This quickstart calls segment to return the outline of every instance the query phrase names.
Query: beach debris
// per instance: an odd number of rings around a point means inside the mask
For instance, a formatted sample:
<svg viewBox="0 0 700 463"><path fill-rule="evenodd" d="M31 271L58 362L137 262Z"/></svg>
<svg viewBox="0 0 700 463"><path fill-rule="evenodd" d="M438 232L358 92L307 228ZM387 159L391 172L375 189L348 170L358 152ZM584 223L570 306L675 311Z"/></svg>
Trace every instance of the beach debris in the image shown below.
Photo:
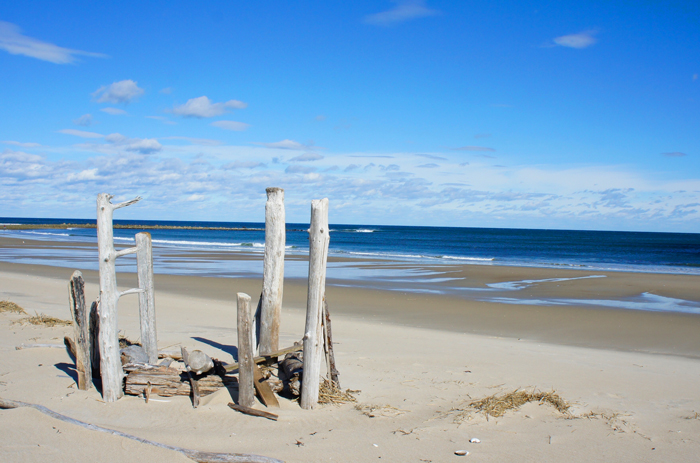
<svg viewBox="0 0 700 463"><path fill-rule="evenodd" d="M58 326L71 326L72 322L68 320L65 320L43 314L35 313L35 316L31 317L27 317L11 322L14 324L22 324L20 325L29 324L39 326L55 327Z"/></svg>
<svg viewBox="0 0 700 463"><path fill-rule="evenodd" d="M69 310L73 321L74 335L75 342L73 347L76 371L78 377L77 384L79 390L88 390L92 385L92 360L91 349L92 347L91 338L95 334L90 332L90 312L86 305L84 288L85 284L81 271L74 271L68 284L69 300Z"/></svg>
<svg viewBox="0 0 700 463"><path fill-rule="evenodd" d="M357 402L357 398L353 395L361 391L347 389L344 392L336 383L331 380L325 378L320 382L318 404L339 404Z"/></svg>
<svg viewBox="0 0 700 463"><path fill-rule="evenodd" d="M567 414L570 407L571 406L554 391L546 392L540 392L536 391L530 392L515 389L514 391L498 395L497 394L481 399L470 402L470 407L489 416L497 417L501 417L509 410L517 410L523 405L530 402L537 402L540 404L548 404L557 409L560 413Z"/></svg>
<svg viewBox="0 0 700 463"><path fill-rule="evenodd" d="M15 303L7 300L2 300L0 303L0 312L10 312L15 313L26 314L26 311L22 307Z"/></svg>
<svg viewBox="0 0 700 463"><path fill-rule="evenodd" d="M464 456L469 455L469 452L466 450L458 450L454 452L455 455L460 456Z"/></svg>
<svg viewBox="0 0 700 463"><path fill-rule="evenodd" d="M254 358L254 363L259 364L264 363L283 356L289 353L298 352L302 351L303 347L301 342L295 342L294 345L280 350L269 355L263 356L259 356ZM225 372L230 373L235 372L239 367L239 363L233 363L225 366ZM169 352L162 351L158 355L162 357L170 356Z"/></svg>
<svg viewBox="0 0 700 463"><path fill-rule="evenodd" d="M475 443L476 444L481 443L481 440L477 438L472 438L468 441L471 443Z"/></svg>
<svg viewBox="0 0 700 463"><path fill-rule="evenodd" d="M138 345L128 345L120 350L121 361L122 365L131 364L148 364L149 362L148 356L146 352L142 346Z"/></svg>
<svg viewBox="0 0 700 463"><path fill-rule="evenodd" d="M23 343L15 347L16 350L20 350L32 348L63 348L66 347L62 344L41 344L43 343L35 344L25 344Z"/></svg>
<svg viewBox="0 0 700 463"><path fill-rule="evenodd" d="M189 365L192 371L197 375L208 372L214 368L214 364L211 358L205 353L200 350L193 350L189 355Z"/></svg>
<svg viewBox="0 0 700 463"><path fill-rule="evenodd" d="M102 432L125 438L157 447L178 452L194 461L202 463L284 463L280 460L268 457L251 454L229 453L216 453L204 452L163 444L145 439L119 431L106 428L77 420L53 411L41 405L34 404L0 398L0 409L11 409L23 407L34 408L40 412L58 420L76 425L90 430Z"/></svg>
<svg viewBox="0 0 700 463"><path fill-rule="evenodd" d="M125 382L125 393L129 395L143 395L146 388L151 384L151 394L167 397L178 395L190 396L192 392L192 387L186 372L168 366L135 364L136 365L125 365L125 369L129 371ZM215 375L207 375L199 377L195 377L200 396L204 397L224 387L233 388L237 387L237 382L235 378Z"/></svg>
<svg viewBox="0 0 700 463"><path fill-rule="evenodd" d="M200 393L197 381L193 377L191 373L191 369L189 363L188 353L185 347L181 347L181 351L183 359L186 369L186 373L190 383L191 387L193 408L197 408L199 404L200 400Z"/></svg>
<svg viewBox="0 0 700 463"><path fill-rule="evenodd" d="M290 353L285 355L284 360L278 364L279 377L283 384L283 391L295 396L300 396L301 392L301 380L303 373L303 353Z"/></svg>
<svg viewBox="0 0 700 463"><path fill-rule="evenodd" d="M250 407L247 407L233 403L229 403L228 406L232 409L237 411L241 413L247 414L252 416L263 417L274 421L278 421L278 415L271 413L259 410L254 409Z"/></svg>

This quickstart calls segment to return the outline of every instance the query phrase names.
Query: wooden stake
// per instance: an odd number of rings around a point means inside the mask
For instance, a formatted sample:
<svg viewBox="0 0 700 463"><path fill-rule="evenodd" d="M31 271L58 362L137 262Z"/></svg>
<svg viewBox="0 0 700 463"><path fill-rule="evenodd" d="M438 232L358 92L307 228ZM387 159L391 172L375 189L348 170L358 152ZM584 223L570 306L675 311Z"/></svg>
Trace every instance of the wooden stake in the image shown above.
<svg viewBox="0 0 700 463"><path fill-rule="evenodd" d="M138 286L144 291L139 294L139 303L141 343L149 359L149 364L157 364L158 356L156 326L155 307L154 284L152 249L152 242L150 233L142 232L135 235L137 253Z"/></svg>
<svg viewBox="0 0 700 463"><path fill-rule="evenodd" d="M311 213L309 261L309 270L307 304L303 354L304 370L302 380L302 386L300 406L304 409L312 409L316 407L318 400L320 376L320 365L322 358L322 349L323 343L321 325L323 302L325 295L326 265L330 236L328 224L328 199L312 200Z"/></svg>
<svg viewBox="0 0 700 463"><path fill-rule="evenodd" d="M91 346L91 342L89 330L89 312L85 303L84 287L85 283L81 272L76 270L72 275L68 285L69 293L69 305L71 314L73 321L75 344L76 369L78 378L78 389L83 390L89 390L92 385Z"/></svg>
<svg viewBox="0 0 700 463"><path fill-rule="evenodd" d="M267 194L265 230L265 244L262 295L261 326L259 355L267 355L279 349L279 333L281 310L283 295L283 286L286 231L284 200L284 190L280 188L267 188Z"/></svg>
<svg viewBox="0 0 700 463"><path fill-rule="evenodd" d="M333 344L330 314L326 300L324 298L324 312L323 321L324 343L324 349L326 354L326 358L328 374L328 378L340 389L339 377L339 373L336 367Z"/></svg>
<svg viewBox="0 0 700 463"><path fill-rule="evenodd" d="M253 369L255 365L253 352L252 317L250 303L251 299L250 296L244 293L237 293L237 320L238 342L239 376L239 405L246 407L251 407L254 403L254 374Z"/></svg>
<svg viewBox="0 0 700 463"><path fill-rule="evenodd" d="M112 194L100 193L97 198L97 235L98 241L100 292L98 309L100 330L100 368L102 383L102 394L105 402L114 402L123 396L122 381L124 376L121 366L118 335L117 314L117 305L120 294L117 288L115 261L119 255L125 255L124 251L118 252L114 249L113 236L113 213L116 209L130 205L140 200L139 198L115 205L111 203Z"/></svg>

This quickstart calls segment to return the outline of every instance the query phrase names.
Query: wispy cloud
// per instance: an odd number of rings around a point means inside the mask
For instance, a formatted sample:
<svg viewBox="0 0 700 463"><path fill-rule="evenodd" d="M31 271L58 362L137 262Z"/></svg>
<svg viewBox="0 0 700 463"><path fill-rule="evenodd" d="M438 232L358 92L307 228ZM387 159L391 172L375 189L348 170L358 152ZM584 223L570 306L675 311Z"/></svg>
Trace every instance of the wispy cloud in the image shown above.
<svg viewBox="0 0 700 463"><path fill-rule="evenodd" d="M216 121L211 124L212 126L232 131L244 131L248 129L250 125L245 123L233 121L222 120L220 121Z"/></svg>
<svg viewBox="0 0 700 463"><path fill-rule="evenodd" d="M421 168L436 168L441 166L435 163L429 163L427 164L419 165L416 167Z"/></svg>
<svg viewBox="0 0 700 463"><path fill-rule="evenodd" d="M99 53L95 53L65 48L27 36L23 35L21 30L17 25L4 21L0 21L0 48L14 55L22 55L57 64L71 64L77 61L76 55L94 57L105 58L109 56Z"/></svg>
<svg viewBox="0 0 700 463"><path fill-rule="evenodd" d="M137 82L130 80L122 80L100 88L91 94L95 98L98 103L128 103L134 99L144 94L144 89L138 87Z"/></svg>
<svg viewBox="0 0 700 463"><path fill-rule="evenodd" d="M436 160L446 161L448 159L447 158L440 156L429 154L415 154L415 156L423 157L426 158Z"/></svg>
<svg viewBox="0 0 700 463"><path fill-rule="evenodd" d="M687 156L687 154L682 152L666 152L661 154L664 156L667 157L682 157Z"/></svg>
<svg viewBox="0 0 700 463"><path fill-rule="evenodd" d="M300 155L290 159L289 161L292 162L304 162L315 161L323 159L325 157L317 153L306 153L301 155Z"/></svg>
<svg viewBox="0 0 700 463"><path fill-rule="evenodd" d="M459 151L469 151L488 152L495 152L496 150L492 148L487 147L475 146L462 146L464 147L452 148L452 150Z"/></svg>
<svg viewBox="0 0 700 463"><path fill-rule="evenodd" d="M130 138L118 133L113 133L105 137L106 141L116 146L121 147L127 151L140 153L141 154L152 154L162 150L162 145L155 139L150 139Z"/></svg>
<svg viewBox="0 0 700 463"><path fill-rule="evenodd" d="M3 144L12 145L21 147L26 148L34 148L39 147L42 145L38 143L28 142L8 141L2 141Z"/></svg>
<svg viewBox="0 0 700 463"><path fill-rule="evenodd" d="M172 136L168 137L160 137L160 139L165 140L184 140L189 142L194 145L211 146L219 146L224 143L219 140L209 139L197 138L181 136Z"/></svg>
<svg viewBox="0 0 700 463"><path fill-rule="evenodd" d="M382 26L389 26L415 19L432 16L439 15L440 11L428 8L425 4L425 0L391 0L397 5L389 10L365 16L364 22L370 24Z"/></svg>
<svg viewBox="0 0 700 463"><path fill-rule="evenodd" d="M104 136L98 133L78 130L74 129L63 129L58 131L58 133L66 134L75 136L83 138L101 138Z"/></svg>
<svg viewBox="0 0 700 463"><path fill-rule="evenodd" d="M128 112L122 109L110 107L105 107L107 108L101 108L100 111L104 112L111 115L126 115L127 113Z"/></svg>
<svg viewBox="0 0 700 463"><path fill-rule="evenodd" d="M277 142L266 143L260 142L253 142L252 144L263 146L269 148L276 149L299 150L303 150L308 149L311 147L303 144L293 140L287 139Z"/></svg>
<svg viewBox="0 0 700 463"><path fill-rule="evenodd" d="M231 109L243 109L247 107L247 103L237 100L230 100L226 102L213 103L206 95L188 100L185 104L175 106L172 110L173 113L184 117L207 118L218 116L223 114Z"/></svg>
<svg viewBox="0 0 700 463"><path fill-rule="evenodd" d="M75 125L82 126L86 127L91 125L93 122L93 118L91 114L85 114L80 117L76 119L72 120Z"/></svg>
<svg viewBox="0 0 700 463"><path fill-rule="evenodd" d="M597 34L597 30L589 30L578 33L566 35L554 38L553 41L555 45L571 48L583 49L595 44L597 40L595 36Z"/></svg>

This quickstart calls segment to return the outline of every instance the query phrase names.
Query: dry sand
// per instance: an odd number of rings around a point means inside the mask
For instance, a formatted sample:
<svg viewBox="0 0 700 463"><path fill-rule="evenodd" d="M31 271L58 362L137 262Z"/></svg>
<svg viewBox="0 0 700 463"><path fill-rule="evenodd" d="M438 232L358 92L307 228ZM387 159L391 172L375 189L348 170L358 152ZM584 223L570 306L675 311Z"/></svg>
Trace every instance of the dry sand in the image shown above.
<svg viewBox="0 0 700 463"><path fill-rule="evenodd" d="M128 396L112 404L103 403L97 390L77 391L72 361L63 349L41 348L14 350L21 343L59 343L72 329L12 324L24 316L12 313L0 313L0 397L39 404L67 416L162 443L205 451L254 453L293 462L348 461L582 461L695 461L700 452L700 316L577 307L520 306L463 300L458 297L372 289L328 287L336 352L343 388L358 389L358 405L323 406L314 411L302 411L297 404L282 400L279 422L237 414L225 405L232 400L225 389L205 399L196 411L187 397L159 398L146 404L142 398ZM156 275L156 295L159 347L180 346L200 349L226 362L232 361L236 338L235 292L244 291L257 299L260 281ZM66 424L29 409L0 410L0 460L4 462L191 461L179 454ZM11 300L28 311L68 319L67 285L72 269L0 263L0 300ZM557 285L538 285L530 290L538 297L610 297L646 292L698 301L700 278L668 275L619 274L604 279L574 280ZM497 419L467 410L471 400L517 389L555 391L574 406L566 416L549 406L530 403ZM283 346L300 339L303 332L305 297L304 282L286 281L281 336ZM464 266L473 284L578 274L551 270ZM127 337L139 338L137 297L127 295L120 302L119 327ZM96 273L85 271L87 300L97 296ZM120 285L133 286L134 275L119 275ZM461 448L470 452L465 458L453 454ZM468 443L475 436L481 443Z"/></svg>

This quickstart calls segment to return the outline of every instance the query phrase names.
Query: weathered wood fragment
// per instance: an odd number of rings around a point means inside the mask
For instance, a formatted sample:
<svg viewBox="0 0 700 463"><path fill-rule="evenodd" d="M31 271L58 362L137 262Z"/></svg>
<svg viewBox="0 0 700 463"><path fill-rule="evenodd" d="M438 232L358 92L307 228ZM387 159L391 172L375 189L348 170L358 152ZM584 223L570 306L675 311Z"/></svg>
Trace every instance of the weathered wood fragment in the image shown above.
<svg viewBox="0 0 700 463"><path fill-rule="evenodd" d="M255 357L254 362L257 364L265 362L270 360L276 358L283 356L288 353L293 352L297 352L302 351L303 347L298 341L295 345L275 352L267 356L263 356ZM239 369L239 363L231 363L233 364L226 365L225 368L226 373L230 373Z"/></svg>
<svg viewBox="0 0 700 463"><path fill-rule="evenodd" d="M100 368L102 383L102 394L105 402L113 402L119 399L123 394L122 384L123 374L121 367L118 335L117 312L117 305L120 294L117 288L115 261L119 255L125 255L123 251L117 252L114 247L113 236L113 214L114 210L130 205L140 200L140 197L116 205L111 203L112 194L100 193L97 198L97 229L99 260L100 293L98 309L100 333Z"/></svg>
<svg viewBox="0 0 700 463"><path fill-rule="evenodd" d="M253 367L254 379L254 386L261 401L265 406L279 408L280 406L278 400L264 377L260 368L255 363Z"/></svg>
<svg viewBox="0 0 700 463"><path fill-rule="evenodd" d="M283 383L283 388L293 395L298 397L301 393L301 382L303 374L303 363L298 354L294 353L288 353L279 365L278 373Z"/></svg>
<svg viewBox="0 0 700 463"><path fill-rule="evenodd" d="M91 343L91 353L92 375L93 378L100 378L100 367L101 363L100 358L99 335L99 326L98 303L97 301L93 301L90 308L89 321L89 327Z"/></svg>
<svg viewBox="0 0 700 463"><path fill-rule="evenodd" d="M76 358L77 352L75 344L72 338L68 336L64 336L64 345L68 352L70 356L74 359Z"/></svg>
<svg viewBox="0 0 700 463"><path fill-rule="evenodd" d="M326 359L328 378L340 389L339 377L339 373L336 367L333 344L331 322L330 315L327 302L324 297L323 331L324 335L324 350L326 355Z"/></svg>
<svg viewBox="0 0 700 463"><path fill-rule="evenodd" d="M68 283L69 301L69 306L73 323L75 343L75 362L78 379L77 383L80 390L88 390L92 385L91 344L89 329L89 312L86 306L84 290L85 283L81 272L77 270L72 275Z"/></svg>
<svg viewBox="0 0 700 463"><path fill-rule="evenodd" d="M237 321L238 343L238 356L240 365L239 370L239 405L246 407L251 407L254 403L254 372L253 335L252 317L250 305L251 297L244 293L237 293Z"/></svg>
<svg viewBox="0 0 700 463"><path fill-rule="evenodd" d="M268 355L279 350L279 333L283 291L284 265L286 234L285 210L284 205L284 190L280 188L266 188L267 198L265 213L265 242L261 312L261 326L259 351L261 355Z"/></svg>
<svg viewBox="0 0 700 463"><path fill-rule="evenodd" d="M141 336L141 343L149 358L149 363L154 364L158 358L155 309L155 300L153 266L152 249L152 242L150 233L142 232L135 235L137 262L137 276L139 288L143 290L139 295L140 332Z"/></svg>
<svg viewBox="0 0 700 463"><path fill-rule="evenodd" d="M330 238L328 223L328 198L312 201L311 212L309 263L308 292L303 354L304 360L304 373L302 379L302 385L300 405L304 409L312 409L316 407L318 401L323 342L321 325L323 304L325 293L326 269L328 249Z"/></svg>
<svg viewBox="0 0 700 463"><path fill-rule="evenodd" d="M188 355L187 350L183 347L181 347L183 362L185 363L186 371L191 387L192 396L193 408L197 408L199 404L200 400L200 393L197 381L193 377L191 373L191 369L189 365L188 359Z"/></svg>
<svg viewBox="0 0 700 463"><path fill-rule="evenodd" d="M238 411L242 413L254 416L263 417L271 420L278 421L278 415L271 413L254 409L252 408L239 405L233 403L229 403L228 406L234 410Z"/></svg>
<svg viewBox="0 0 700 463"><path fill-rule="evenodd" d="M199 375L208 372L214 368L214 363L210 356L203 352L199 350L193 350L188 356L189 365L193 373Z"/></svg>
<svg viewBox="0 0 700 463"><path fill-rule="evenodd" d="M212 453L182 448L154 442L115 430L98 426L71 418L53 411L45 407L40 405L5 399L0 398L0 409L10 409L22 407L34 408L40 412L58 420L79 426L90 430L102 432L130 439L141 443L150 445L165 449L176 451L199 463L285 463L280 460L272 458L250 454Z"/></svg>
<svg viewBox="0 0 700 463"><path fill-rule="evenodd" d="M151 392L160 396L168 397L177 395L186 396L191 395L192 387L186 372L182 372L175 369L163 366L148 366L150 367L131 370L126 378L125 387L125 393L129 395L142 395L150 383L152 388ZM204 397L218 390L223 387L234 387L236 384L235 378L227 378L225 381L220 377L216 375L207 375L196 378L197 386L200 396Z"/></svg>

